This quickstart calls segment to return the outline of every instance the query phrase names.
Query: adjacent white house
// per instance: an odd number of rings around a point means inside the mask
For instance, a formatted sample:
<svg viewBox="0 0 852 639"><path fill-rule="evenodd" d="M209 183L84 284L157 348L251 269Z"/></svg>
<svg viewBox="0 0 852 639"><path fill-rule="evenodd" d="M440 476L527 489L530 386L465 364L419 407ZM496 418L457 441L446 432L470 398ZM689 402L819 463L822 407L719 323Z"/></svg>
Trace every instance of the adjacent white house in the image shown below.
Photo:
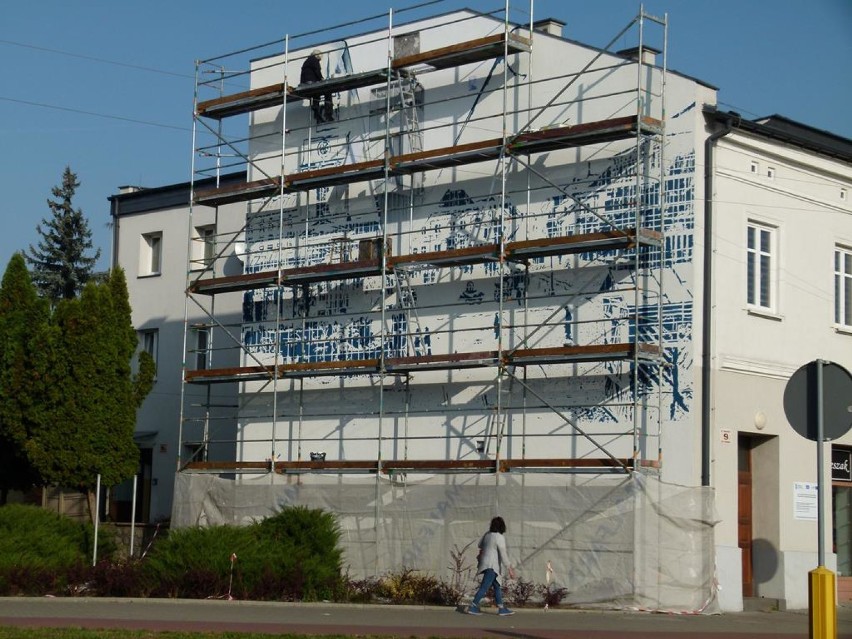
<svg viewBox="0 0 852 639"><path fill-rule="evenodd" d="M116 232L114 262L126 268L140 345L158 355L158 384L139 412L139 445L150 450L151 519L172 515L172 525L247 521L293 502L335 510L346 533L346 560L355 575L408 566L441 573L453 548L463 548L497 511L507 517L520 570L535 582L550 574L575 603L703 611L742 609L744 598L765 597L792 608L807 607L807 571L815 567L817 522L812 520L817 448L792 430L783 409L784 386L796 369L817 357L852 369L852 141L776 116L753 122L717 110L715 88L667 68L666 19L640 14L634 24L638 47L611 53L562 38L558 19L529 24L463 10L290 49L288 40L272 54L249 49L245 75L226 57L200 65L196 119L198 154L192 183L112 196ZM852 434L826 445L825 465L828 566L852 576L850 509ZM318 48L326 80L300 86L299 66ZM317 122L310 105L331 98L333 119Z"/></svg>
<svg viewBox="0 0 852 639"><path fill-rule="evenodd" d="M217 273L241 272L242 266L230 247L228 258L217 257L233 239L240 226L240 211L195 209L190 220L189 209L192 183L185 182L156 188L122 187L118 193L110 197L113 232L112 263L125 268L132 307L132 322L137 331L139 347L152 355L157 365L156 382L137 415L136 439L141 455L137 492L137 521L152 524L170 519L175 476L180 456L205 455L201 441L180 441L180 420L204 421L193 407L212 402L222 406L221 432L233 434L235 419L227 419L227 406L236 406L236 386L228 385L202 390L184 388L181 381L183 366L193 370L236 364L239 360L235 348L212 343L210 318L189 303L184 293L188 276L216 263ZM113 494L113 501L122 504L118 512L129 522L133 491L129 482ZM218 310L220 322L239 322L240 308L223 300ZM228 179L244 179L244 174L235 174ZM233 444L223 443L224 447L233 452Z"/></svg>

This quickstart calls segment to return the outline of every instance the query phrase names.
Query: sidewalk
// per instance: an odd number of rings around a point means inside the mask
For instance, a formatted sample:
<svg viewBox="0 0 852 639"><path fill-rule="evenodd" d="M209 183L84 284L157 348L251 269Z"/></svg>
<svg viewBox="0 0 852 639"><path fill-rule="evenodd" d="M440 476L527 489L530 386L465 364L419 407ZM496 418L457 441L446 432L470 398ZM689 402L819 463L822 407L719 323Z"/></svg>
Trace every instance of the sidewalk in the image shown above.
<svg viewBox="0 0 852 639"><path fill-rule="evenodd" d="M113 628L163 630L315 634L390 635L404 637L515 637L527 639L613 639L617 638L644 639L687 636L691 639L806 638L809 633L808 611L782 612L746 612L707 616L598 611L524 609L509 617L498 617L492 609L484 609L482 616L474 617L450 608L437 607L263 602L203 600L66 598L0 598L0 626ZM838 610L838 638L852 639L852 606L840 606Z"/></svg>

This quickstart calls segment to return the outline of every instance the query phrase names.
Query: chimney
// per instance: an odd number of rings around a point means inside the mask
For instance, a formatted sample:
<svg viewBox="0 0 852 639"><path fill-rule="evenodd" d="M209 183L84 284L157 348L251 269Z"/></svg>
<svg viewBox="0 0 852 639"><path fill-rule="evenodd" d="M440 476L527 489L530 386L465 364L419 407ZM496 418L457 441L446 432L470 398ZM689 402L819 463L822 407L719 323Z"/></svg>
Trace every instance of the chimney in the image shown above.
<svg viewBox="0 0 852 639"><path fill-rule="evenodd" d="M625 49L616 52L617 54L626 58L641 62L648 65L656 65L656 58L657 54L661 53L661 50L645 45L641 48L641 61L640 58L640 49L638 46Z"/></svg>
<svg viewBox="0 0 852 639"><path fill-rule="evenodd" d="M566 23L554 18L546 18L533 22L533 30L562 38L563 28L565 27Z"/></svg>
<svg viewBox="0 0 852 639"><path fill-rule="evenodd" d="M118 187L119 194L126 194L135 193L144 190L145 187L129 185L125 185Z"/></svg>

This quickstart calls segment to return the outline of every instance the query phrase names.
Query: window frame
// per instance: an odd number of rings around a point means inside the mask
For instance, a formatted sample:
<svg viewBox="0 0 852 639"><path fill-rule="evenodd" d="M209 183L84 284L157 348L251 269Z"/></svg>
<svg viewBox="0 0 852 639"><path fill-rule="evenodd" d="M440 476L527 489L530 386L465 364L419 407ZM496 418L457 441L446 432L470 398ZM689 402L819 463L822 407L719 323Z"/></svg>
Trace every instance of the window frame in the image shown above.
<svg viewBox="0 0 852 639"><path fill-rule="evenodd" d="M777 313L778 307L778 243L779 230L777 226L753 219L748 219L746 227L746 302L749 309L772 314ZM767 241L764 246L764 237Z"/></svg>
<svg viewBox="0 0 852 639"><path fill-rule="evenodd" d="M834 324L838 329L852 331L852 247L841 244L835 244L833 255Z"/></svg>
<svg viewBox="0 0 852 639"><path fill-rule="evenodd" d="M140 247L139 274L141 277L154 276L162 275L163 251L163 231L157 231L155 232L145 233L141 234Z"/></svg>
<svg viewBox="0 0 852 639"><path fill-rule="evenodd" d="M205 270L211 268L215 262L216 252L216 224L206 224L193 227L191 270L196 271Z"/></svg>
<svg viewBox="0 0 852 639"><path fill-rule="evenodd" d="M211 352L210 343L210 328L200 326L193 329L194 337L195 370L207 370L210 366L210 356Z"/></svg>
<svg viewBox="0 0 852 639"><path fill-rule="evenodd" d="M138 346L139 351L148 352L152 357L154 365L154 379L156 382L158 366L159 332L158 328L145 329L137 330Z"/></svg>

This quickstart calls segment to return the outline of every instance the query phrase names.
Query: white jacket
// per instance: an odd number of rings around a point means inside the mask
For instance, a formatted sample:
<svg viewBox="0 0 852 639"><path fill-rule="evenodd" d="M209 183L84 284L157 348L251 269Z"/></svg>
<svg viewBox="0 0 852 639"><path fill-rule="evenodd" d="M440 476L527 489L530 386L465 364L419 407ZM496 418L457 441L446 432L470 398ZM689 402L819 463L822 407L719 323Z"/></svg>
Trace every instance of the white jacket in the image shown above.
<svg viewBox="0 0 852 639"><path fill-rule="evenodd" d="M497 581L502 585L502 581L503 572L508 570L512 564L509 558L505 539L503 534L493 532L488 532L482 538L479 543L479 547L480 551L478 557L477 574L481 574L488 569L494 570L497 574Z"/></svg>

